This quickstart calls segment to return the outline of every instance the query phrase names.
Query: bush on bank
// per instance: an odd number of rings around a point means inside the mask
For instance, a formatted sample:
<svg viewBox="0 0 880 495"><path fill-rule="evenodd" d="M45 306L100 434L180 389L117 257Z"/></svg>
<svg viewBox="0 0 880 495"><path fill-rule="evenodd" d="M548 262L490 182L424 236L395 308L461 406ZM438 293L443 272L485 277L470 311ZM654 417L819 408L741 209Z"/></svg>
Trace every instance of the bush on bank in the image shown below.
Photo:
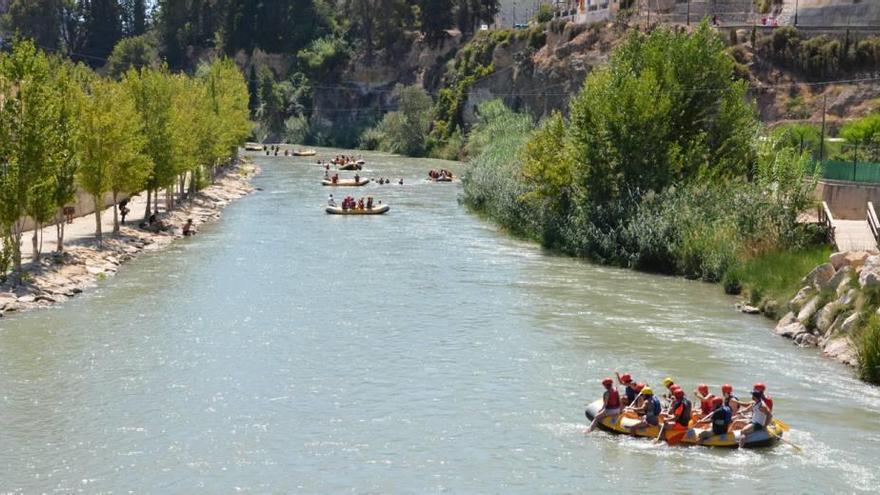
<svg viewBox="0 0 880 495"><path fill-rule="evenodd" d="M554 113L532 132L527 126L512 126L510 122L529 122L495 102L480 109L483 121L468 139L468 154L475 157L464 181L464 202L514 232L536 240L549 247L604 263L716 281L726 278L731 289L739 286L734 268L765 253L808 247L816 234L797 222L797 215L812 203L813 184L805 156L773 139L761 138L753 110L745 98L745 86L733 78L734 64L720 39L704 24L691 35L661 28L648 35L634 33L613 52L608 68L595 71L587 79L581 92L572 99L569 119ZM483 145L490 135L493 145Z"/></svg>

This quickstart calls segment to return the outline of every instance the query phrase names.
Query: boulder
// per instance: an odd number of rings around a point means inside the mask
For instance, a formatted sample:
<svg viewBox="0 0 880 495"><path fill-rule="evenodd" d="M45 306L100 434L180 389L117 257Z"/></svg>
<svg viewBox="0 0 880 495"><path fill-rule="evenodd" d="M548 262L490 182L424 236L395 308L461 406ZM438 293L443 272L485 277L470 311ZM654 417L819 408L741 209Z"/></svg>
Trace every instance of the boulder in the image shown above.
<svg viewBox="0 0 880 495"><path fill-rule="evenodd" d="M32 303L36 301L36 297L33 295L25 295L18 298L18 302L27 304L28 303Z"/></svg>
<svg viewBox="0 0 880 495"><path fill-rule="evenodd" d="M824 356L832 358L838 361L855 367L858 363L857 351L852 344L849 338L845 337L831 339L825 343L822 353Z"/></svg>
<svg viewBox="0 0 880 495"><path fill-rule="evenodd" d="M791 300L789 303L789 307L792 311L797 312L803 307L813 294L814 290L812 287L807 286L802 288Z"/></svg>
<svg viewBox="0 0 880 495"><path fill-rule="evenodd" d="M854 272L853 268L849 266L845 266L836 272L826 283L822 285L822 289L832 289L839 292L841 289L845 290Z"/></svg>
<svg viewBox="0 0 880 495"><path fill-rule="evenodd" d="M760 314L760 309L745 303L737 303L735 306L736 309L743 313L750 314Z"/></svg>
<svg viewBox="0 0 880 495"><path fill-rule="evenodd" d="M855 329L857 325L860 320L860 314L855 312L848 316L842 323L840 327L840 334L849 334Z"/></svg>
<svg viewBox="0 0 880 495"><path fill-rule="evenodd" d="M811 271L802 281L804 285L811 285L818 288L824 285L834 276L835 272L833 265L829 262L818 266Z"/></svg>
<svg viewBox="0 0 880 495"><path fill-rule="evenodd" d="M880 256L876 255L872 255L867 257L859 273L859 283L861 287L866 287L880 284Z"/></svg>
<svg viewBox="0 0 880 495"><path fill-rule="evenodd" d="M819 308L820 300L820 295L815 295L805 304L803 306L797 314L797 318L800 322L805 324L811 320L813 316Z"/></svg>
<svg viewBox="0 0 880 495"><path fill-rule="evenodd" d="M818 342L818 338L814 335L808 332L804 332L795 336L794 340L797 345L804 347L813 347L817 346Z"/></svg>
<svg viewBox="0 0 880 495"><path fill-rule="evenodd" d="M841 308L847 308L852 307L855 305L858 295L858 290L851 288L846 291L840 295L836 302Z"/></svg>
<svg viewBox="0 0 880 495"><path fill-rule="evenodd" d="M830 255L829 260L835 270L840 270L842 267L847 266L847 256L848 252L836 252Z"/></svg>
<svg viewBox="0 0 880 495"><path fill-rule="evenodd" d="M839 310L839 307L835 301L827 304L818 311L813 319L814 327L820 334L824 334L831 326L835 317Z"/></svg>
<svg viewBox="0 0 880 495"><path fill-rule="evenodd" d="M851 266L854 270L858 271L864 264L869 256L871 256L871 253L867 251L852 251L847 253L846 258L848 266Z"/></svg>
<svg viewBox="0 0 880 495"><path fill-rule="evenodd" d="M793 338L797 335L808 331L806 327L798 320L793 312L790 312L783 317L778 323L774 329L774 333L781 336L789 338Z"/></svg>
<svg viewBox="0 0 880 495"><path fill-rule="evenodd" d="M8 295L0 294L0 310L1 310L7 305L16 301L17 301L17 298L12 295Z"/></svg>

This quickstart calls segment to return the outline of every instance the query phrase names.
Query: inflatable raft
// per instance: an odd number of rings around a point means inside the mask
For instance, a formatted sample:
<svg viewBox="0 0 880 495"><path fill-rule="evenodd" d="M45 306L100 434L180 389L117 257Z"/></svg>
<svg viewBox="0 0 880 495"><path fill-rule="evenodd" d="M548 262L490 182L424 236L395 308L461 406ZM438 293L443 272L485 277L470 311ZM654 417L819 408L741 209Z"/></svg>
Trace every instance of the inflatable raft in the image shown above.
<svg viewBox="0 0 880 495"><path fill-rule="evenodd" d="M263 151L263 145L259 144L252 143L249 143L245 144L245 150L248 151Z"/></svg>
<svg viewBox="0 0 880 495"><path fill-rule="evenodd" d="M659 431L659 426L647 426L632 430L626 428L638 424L639 420L636 414L631 412L626 412L620 415L605 417L598 423L598 427L602 430L617 434L625 434L640 437L657 438ZM774 422L767 429L749 434L743 447L750 448L768 447L777 444L783 435L783 430ZM738 443L740 432L736 430L723 435L716 435L705 441L700 445L727 448L738 448ZM695 428L692 421L692 426L682 438L679 443L690 445L696 444L700 432L711 428L710 424L704 428ZM591 422L602 406L602 400L598 400L589 404L584 413ZM664 433L665 439L672 435L682 434L668 427Z"/></svg>
<svg viewBox="0 0 880 495"><path fill-rule="evenodd" d="M355 163L351 162L353 163L348 163L343 165L339 165L338 168L340 170L360 170L362 169L362 165Z"/></svg>
<svg viewBox="0 0 880 495"><path fill-rule="evenodd" d="M357 182L353 179L340 179L335 183L331 180L326 179L321 181L323 186L340 187L352 187L363 186L369 183L369 180L365 178L360 178Z"/></svg>
<svg viewBox="0 0 880 495"><path fill-rule="evenodd" d="M390 210L390 206L386 204L384 205L377 205L370 209L354 209L344 210L340 207L326 207L325 211L329 214L342 215L377 215L386 213Z"/></svg>
<svg viewBox="0 0 880 495"><path fill-rule="evenodd" d="M293 156L305 157L314 156L318 153L314 150L310 149L305 149L303 150L295 150L292 152Z"/></svg>

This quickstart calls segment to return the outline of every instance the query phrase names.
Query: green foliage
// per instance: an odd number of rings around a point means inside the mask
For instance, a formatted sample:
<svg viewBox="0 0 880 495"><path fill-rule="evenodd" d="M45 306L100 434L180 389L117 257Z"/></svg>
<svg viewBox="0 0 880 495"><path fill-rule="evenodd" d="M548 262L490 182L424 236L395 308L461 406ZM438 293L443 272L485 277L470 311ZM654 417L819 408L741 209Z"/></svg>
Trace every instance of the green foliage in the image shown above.
<svg viewBox="0 0 880 495"><path fill-rule="evenodd" d="M422 31L430 42L437 42L445 36L445 30L451 27L453 19L452 16L452 0L418 0Z"/></svg>
<svg viewBox="0 0 880 495"><path fill-rule="evenodd" d="M304 68L316 79L321 79L347 60L350 55L350 49L343 39L336 37L324 37L315 40L305 49L299 51L297 56Z"/></svg>
<svg viewBox="0 0 880 495"><path fill-rule="evenodd" d="M554 15L554 10L551 5L546 3L542 3L535 12L531 20L537 23L541 24L546 23L552 20Z"/></svg>
<svg viewBox="0 0 880 495"><path fill-rule="evenodd" d="M855 337L859 363L858 369L860 378L868 382L876 384L880 384L880 317L872 315L862 327Z"/></svg>
<svg viewBox="0 0 880 495"><path fill-rule="evenodd" d="M719 281L742 262L768 252L806 247L814 243L815 233L797 221L797 214L812 204L813 179L805 156L773 139L759 139L752 108L744 102L744 85L733 81L733 62L722 43L704 24L691 35L660 28L648 35L633 34L614 51L608 68L591 73L581 93L572 100L570 119L554 113L532 132L528 117L517 115L496 102L479 108L482 120L469 137L468 154L475 158L463 181L465 203L514 232L540 241L545 246L611 264Z"/></svg>
<svg viewBox="0 0 880 495"><path fill-rule="evenodd" d="M472 40L462 47L444 77L444 83L435 104L432 136L439 142L444 141L457 130L463 128L463 109L469 89L479 80L491 74L494 70L492 59L496 47L508 45L518 34L512 30L495 30L493 31L482 31L476 34Z"/></svg>
<svg viewBox="0 0 880 495"><path fill-rule="evenodd" d="M743 261L725 275L725 284L735 283L742 287L747 296L753 304L757 305L766 300L787 301L799 290L804 274L810 272L814 267L826 262L832 250L826 246L817 246L800 249L767 252Z"/></svg>
<svg viewBox="0 0 880 495"><path fill-rule="evenodd" d="M104 193L111 191L130 192L138 191L144 184L151 171L151 162L142 152L145 142L142 132L142 123L131 95L119 84L98 79L91 83L85 105L80 118L81 134L79 146L80 162L76 177L79 185L94 198L96 204L102 204ZM101 243L101 208L96 208L96 237Z"/></svg>
<svg viewBox="0 0 880 495"><path fill-rule="evenodd" d="M130 69L154 68L158 67L159 59L158 52L153 41L147 35L143 35L134 37L124 38L119 41L113 49L106 66L106 70L108 74L115 78L119 78Z"/></svg>
<svg viewBox="0 0 880 495"><path fill-rule="evenodd" d="M306 117L302 115L298 115L287 118L284 123L285 132L284 133L284 138L285 142L294 143L305 143L308 141L310 134L310 128L309 123Z"/></svg>
<svg viewBox="0 0 880 495"><path fill-rule="evenodd" d="M398 103L399 110L387 113L379 124L374 128L362 134L360 140L362 147L403 154L410 156L424 156L427 151L427 141L431 118L432 102L430 97L420 86L404 86L398 85L395 89L393 95Z"/></svg>
<svg viewBox="0 0 880 495"><path fill-rule="evenodd" d="M780 125L774 128L771 133L771 137L779 142L781 146L797 149L801 153L807 152L817 154L821 139L821 130L817 125L806 123L791 123Z"/></svg>
<svg viewBox="0 0 880 495"><path fill-rule="evenodd" d="M775 29L771 35L758 39L756 47L760 54L786 67L800 71L809 78L835 78L843 71L876 70L880 65L880 38L872 36L853 44L849 30L841 41L839 36L822 35L804 39L796 28L789 26Z"/></svg>
<svg viewBox="0 0 880 495"><path fill-rule="evenodd" d="M4 233L0 232L0 284L7 280L9 270L12 262L13 254L12 242L10 236Z"/></svg>

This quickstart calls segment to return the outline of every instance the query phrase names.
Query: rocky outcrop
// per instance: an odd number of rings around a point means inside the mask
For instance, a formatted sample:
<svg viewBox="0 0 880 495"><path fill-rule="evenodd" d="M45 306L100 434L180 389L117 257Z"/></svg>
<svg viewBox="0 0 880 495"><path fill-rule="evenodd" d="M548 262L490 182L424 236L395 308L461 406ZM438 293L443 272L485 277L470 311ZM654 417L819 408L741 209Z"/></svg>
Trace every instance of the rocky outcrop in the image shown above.
<svg viewBox="0 0 880 495"><path fill-rule="evenodd" d="M181 226L190 218L198 225L218 219L223 208L234 200L251 193L250 178L259 170L251 165L241 165L231 169L213 185L199 192L193 200L179 208L160 216L159 220L168 225L177 226L165 231L155 232L123 226L119 235L105 237L101 250L93 245L82 245L70 246L63 254L55 253L43 256L39 262L30 264L24 281L15 287L10 281L0 285L0 317L6 314L50 306L76 296L106 277L114 275L123 263L135 257L142 252L162 249L183 236Z"/></svg>
<svg viewBox="0 0 880 495"><path fill-rule="evenodd" d="M833 253L828 262L817 267L802 280L802 287L788 303L788 312L779 321L774 330L775 334L792 339L797 345L821 348L824 355L853 366L857 365L857 352L850 337L860 324L864 313L870 310L861 296L865 291L880 283L880 255L864 252Z"/></svg>

